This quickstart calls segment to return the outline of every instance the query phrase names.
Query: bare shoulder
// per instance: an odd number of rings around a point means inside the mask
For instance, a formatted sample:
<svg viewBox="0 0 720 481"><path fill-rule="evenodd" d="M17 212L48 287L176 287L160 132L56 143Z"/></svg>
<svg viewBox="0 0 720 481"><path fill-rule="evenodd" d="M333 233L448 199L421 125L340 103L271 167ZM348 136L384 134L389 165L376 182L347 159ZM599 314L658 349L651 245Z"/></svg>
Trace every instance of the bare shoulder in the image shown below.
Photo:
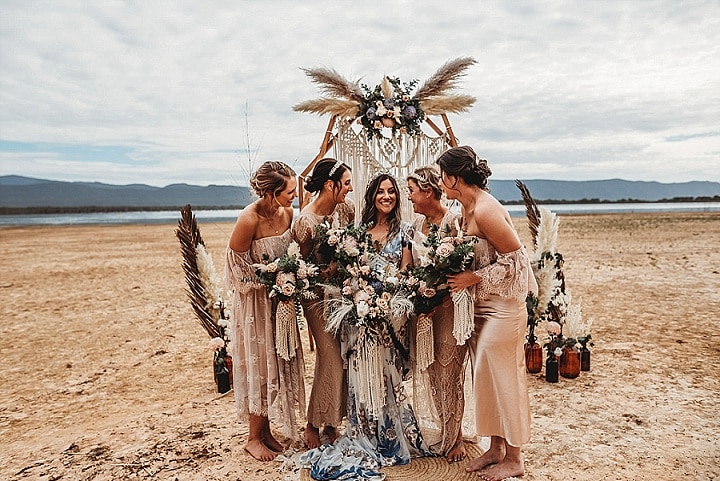
<svg viewBox="0 0 720 481"><path fill-rule="evenodd" d="M237 219L229 241L229 246L234 250L238 252L243 252L248 250L252 242L259 223L259 217L254 205L253 203L242 210Z"/></svg>

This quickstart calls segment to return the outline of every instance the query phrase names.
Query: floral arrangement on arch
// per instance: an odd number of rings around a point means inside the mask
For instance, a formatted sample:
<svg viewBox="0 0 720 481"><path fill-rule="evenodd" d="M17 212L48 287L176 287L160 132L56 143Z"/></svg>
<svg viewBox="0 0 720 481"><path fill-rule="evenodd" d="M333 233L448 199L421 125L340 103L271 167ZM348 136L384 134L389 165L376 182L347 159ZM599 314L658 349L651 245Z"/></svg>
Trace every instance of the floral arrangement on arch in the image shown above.
<svg viewBox="0 0 720 481"><path fill-rule="evenodd" d="M262 263L253 264L257 277L257 281L266 287L270 297L278 300L276 311L276 352L284 359L290 361L295 355L296 349L301 346L296 330L305 328L306 320L300 300L305 299L312 299L316 297L315 293L310 288L318 282L319 271L318 267L302 258L298 244L293 241L284 255L271 261L266 254Z"/></svg>
<svg viewBox="0 0 720 481"><path fill-rule="evenodd" d="M292 107L294 111L315 113L321 115L330 114L363 124L368 140L374 137L382 137L383 128L389 128L393 135L400 134L416 135L421 132L420 126L426 116L467 111L475 101L474 97L467 95L450 93L465 74L466 69L477 62L472 57L460 57L447 62L439 69L413 93L413 89L419 83L416 79L404 85L398 77L384 76L380 84L371 89L367 85L354 81L347 80L334 70L325 68L302 69L311 80L320 86L322 92L326 96L319 99L302 102Z"/></svg>

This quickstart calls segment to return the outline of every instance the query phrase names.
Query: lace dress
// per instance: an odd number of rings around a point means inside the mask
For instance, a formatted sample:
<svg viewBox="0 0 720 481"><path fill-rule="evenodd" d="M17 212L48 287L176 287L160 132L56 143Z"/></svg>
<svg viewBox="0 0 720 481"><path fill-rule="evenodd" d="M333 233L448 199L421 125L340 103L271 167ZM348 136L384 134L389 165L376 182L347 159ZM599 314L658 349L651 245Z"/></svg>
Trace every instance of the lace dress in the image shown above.
<svg viewBox="0 0 720 481"><path fill-rule="evenodd" d="M232 316L233 341L232 345L234 394L238 416L241 422L248 422L250 414L268 417L283 427L283 435L297 440L297 417L304 418L305 398L303 374L304 366L302 348L297 348L295 357L288 362L275 354L275 305L268 296L265 286L253 281L255 274L252 264L261 262L265 253L271 260L279 257L286 252L291 240L290 229L283 234L254 240L248 252L236 252L228 246L225 267L226 282L233 291Z"/></svg>
<svg viewBox="0 0 720 481"><path fill-rule="evenodd" d="M444 301L433 313L433 338L434 360L425 372L414 372L414 403L424 429L425 436L434 452L444 455L454 446L463 423L465 410L465 376L468 344L458 345L453 333L454 306L451 297L447 296ZM439 227L441 234L449 226L453 235L458 234L454 227L455 221L460 219L461 214L448 211L440 222ZM427 238L422 232L422 227L426 219L423 215L418 215L413 225L415 232L413 244L422 245ZM417 266L417 250L413 248L413 259Z"/></svg>
<svg viewBox="0 0 720 481"><path fill-rule="evenodd" d="M432 455L420 431L418 423L403 383L411 365L408 358L409 350L409 324L406 318L403 322L383 327L378 339L382 354L384 405L379 408L377 416L373 415L360 400L359 385L359 372L363 367L355 349L360 334L357 326L343 324L341 340L342 350L347 362L348 380L348 436L357 443L374 452L380 466L407 464L412 457ZM386 242L380 253L371 260L370 265L375 269L391 273L399 269L403 246L409 238L411 231L409 224L403 223L400 231Z"/></svg>
<svg viewBox="0 0 720 481"><path fill-rule="evenodd" d="M309 327L315 340L316 352L316 362L307 412L307 421L316 427L327 425L337 427L345 416L347 407L347 381L340 352L340 342L338 336L326 331L326 315L323 301L327 295L322 288L315 289L319 300L304 301L303 306ZM302 245L313 239L316 226L326 220L324 216L302 211L293 221L292 230L293 239ZM337 205L334 212L327 220L339 227L345 227L354 217L353 203L348 202ZM317 254L313 244L313 257L311 261L317 264L326 264L328 259L322 259Z"/></svg>
<svg viewBox="0 0 720 481"><path fill-rule="evenodd" d="M473 389L475 400L476 429L479 436L501 436L511 445L518 447L526 443L530 436L530 414L529 397L526 382L525 356L523 347L527 322L527 314L525 301L528 291L538 291L527 253L523 247L507 254L498 254L487 239L479 238L475 246L474 272L483 279L475 286L474 306L475 310L475 330L469 342L471 359L474 369Z"/></svg>

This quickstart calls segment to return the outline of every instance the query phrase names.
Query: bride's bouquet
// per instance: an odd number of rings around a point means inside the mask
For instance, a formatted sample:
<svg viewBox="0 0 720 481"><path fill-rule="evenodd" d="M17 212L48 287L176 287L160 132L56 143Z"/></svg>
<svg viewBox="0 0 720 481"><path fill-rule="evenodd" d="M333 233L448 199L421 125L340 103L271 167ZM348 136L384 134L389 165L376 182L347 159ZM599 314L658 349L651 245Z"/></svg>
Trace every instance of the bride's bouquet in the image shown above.
<svg viewBox="0 0 720 481"><path fill-rule="evenodd" d="M259 282L265 286L269 293L269 297L278 299L276 311L276 352L284 359L288 361L295 356L296 349L301 346L295 326L302 330L305 326L306 321L300 299L311 299L316 296L310 288L318 282L319 268L313 264L304 260L300 254L298 243L292 242L288 248L287 252L280 257L271 261L266 254L263 259L263 263L253 264Z"/></svg>

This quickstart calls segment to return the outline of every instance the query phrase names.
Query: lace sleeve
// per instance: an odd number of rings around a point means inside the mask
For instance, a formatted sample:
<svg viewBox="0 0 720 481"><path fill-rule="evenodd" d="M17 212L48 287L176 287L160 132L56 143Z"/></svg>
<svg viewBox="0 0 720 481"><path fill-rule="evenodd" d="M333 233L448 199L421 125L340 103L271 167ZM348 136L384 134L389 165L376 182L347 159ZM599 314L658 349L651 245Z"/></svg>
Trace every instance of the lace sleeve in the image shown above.
<svg viewBox="0 0 720 481"><path fill-rule="evenodd" d="M299 215L292 224L291 231L293 240L294 240L299 244L306 244L311 238L313 234L313 226L311 221L307 215Z"/></svg>
<svg viewBox="0 0 720 481"><path fill-rule="evenodd" d="M242 294L245 294L252 289L258 289L264 286L257 281L255 271L252 266L252 260L248 251L240 253L228 247L225 266L225 279L226 283L230 289Z"/></svg>
<svg viewBox="0 0 720 481"><path fill-rule="evenodd" d="M497 253L497 259L492 263L473 272L481 279L476 286L476 299L486 300L490 295L498 295L504 298L511 298L521 301L525 301L528 291L533 289L535 282L528 256L523 246L516 250L505 254Z"/></svg>

